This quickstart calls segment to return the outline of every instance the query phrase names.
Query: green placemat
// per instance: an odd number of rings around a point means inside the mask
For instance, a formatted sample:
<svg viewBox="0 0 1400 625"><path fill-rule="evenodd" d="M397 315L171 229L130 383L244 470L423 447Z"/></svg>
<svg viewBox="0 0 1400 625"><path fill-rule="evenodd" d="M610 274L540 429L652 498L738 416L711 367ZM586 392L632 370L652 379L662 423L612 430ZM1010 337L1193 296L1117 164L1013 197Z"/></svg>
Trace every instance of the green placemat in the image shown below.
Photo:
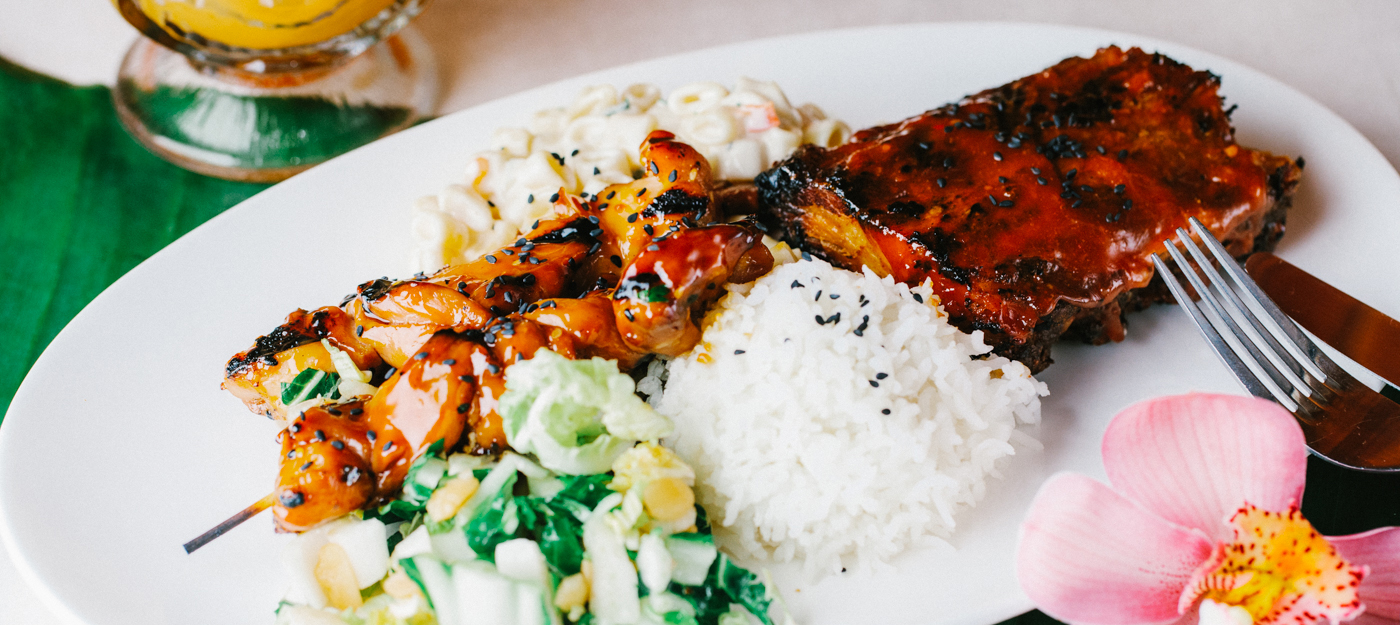
<svg viewBox="0 0 1400 625"><path fill-rule="evenodd" d="M196 226L266 187L262 185L224 181L186 172L150 154L127 135L115 116L107 87L77 87L24 70L0 59L0 259L9 269L11 292L0 300L0 333L11 345L0 362L0 415L7 408L14 393L35 359L65 324L102 290L134 266ZM1333 535L1357 532L1385 525L1400 525L1400 476L1364 474L1344 470L1312 459L1303 512L1321 531ZM1058 622L1036 611L1006 621L1011 625L1050 625Z"/></svg>
<svg viewBox="0 0 1400 625"><path fill-rule="evenodd" d="M0 415L7 408L23 377L43 349L78 311L121 275L195 226L266 187L262 185L221 181L184 171L147 152L127 135L117 119L106 87L77 87L33 73L0 59L0 258L8 268L10 293L0 300L0 334L9 344L0 363Z"/></svg>

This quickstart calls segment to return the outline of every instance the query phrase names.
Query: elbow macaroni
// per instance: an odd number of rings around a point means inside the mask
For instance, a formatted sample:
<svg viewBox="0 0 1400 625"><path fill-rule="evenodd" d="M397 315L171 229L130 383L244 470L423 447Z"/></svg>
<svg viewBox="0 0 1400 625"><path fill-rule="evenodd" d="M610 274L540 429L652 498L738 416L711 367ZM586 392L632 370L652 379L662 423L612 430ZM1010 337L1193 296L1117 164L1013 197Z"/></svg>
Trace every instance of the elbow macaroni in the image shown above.
<svg viewBox="0 0 1400 625"><path fill-rule="evenodd" d="M806 142L827 148L846 142L852 131L843 121L830 119L813 103L793 107L776 83L740 78L732 91L715 82L699 82L680 87L664 99L656 86L636 83L620 91L609 85L588 87L568 106L539 111L525 127L500 128L493 133L489 150L477 154L467 168L464 184L450 185L437 195L420 198L412 206L413 271L432 271L444 266L466 262L505 245L535 221L553 215L552 196L558 193L593 195L609 185L628 182L642 175L638 146L652 130L668 130L706 157L718 180L747 182Z"/></svg>

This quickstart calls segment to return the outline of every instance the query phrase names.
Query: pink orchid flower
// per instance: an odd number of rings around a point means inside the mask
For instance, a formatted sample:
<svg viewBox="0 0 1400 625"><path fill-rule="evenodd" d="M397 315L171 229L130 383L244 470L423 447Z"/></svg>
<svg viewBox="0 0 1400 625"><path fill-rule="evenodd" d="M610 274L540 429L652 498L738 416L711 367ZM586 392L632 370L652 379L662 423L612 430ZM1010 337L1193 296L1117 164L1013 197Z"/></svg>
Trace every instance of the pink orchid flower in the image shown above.
<svg viewBox="0 0 1400 625"><path fill-rule="evenodd" d="M1273 403L1246 397L1193 394L1154 399L1130 407L1115 417L1106 431L1101 451L1111 488L1080 474L1056 474L1042 486L1022 526L1017 559L1017 576L1030 598L1048 615L1072 623L1103 625L1210 622L1298 623L1343 622L1372 625L1400 623L1400 528L1390 527L1350 536L1324 537L1297 512L1304 486L1307 453L1301 429L1290 414Z"/></svg>

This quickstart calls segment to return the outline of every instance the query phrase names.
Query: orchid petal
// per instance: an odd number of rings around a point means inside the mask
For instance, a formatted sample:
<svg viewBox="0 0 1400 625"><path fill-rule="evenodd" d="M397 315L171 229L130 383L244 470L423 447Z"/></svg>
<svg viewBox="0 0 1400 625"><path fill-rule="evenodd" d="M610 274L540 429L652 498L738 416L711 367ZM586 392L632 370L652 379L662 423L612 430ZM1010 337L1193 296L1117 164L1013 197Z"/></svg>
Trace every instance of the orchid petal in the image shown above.
<svg viewBox="0 0 1400 625"><path fill-rule="evenodd" d="M1245 503L1270 511L1284 511L1299 502L1304 486L1307 452L1302 430L1283 408L1261 399L1225 395L1189 394L1148 400L1126 408L1109 425L1102 445L1105 469L1114 488L1172 523L1201 530L1214 541L1228 540L1232 533L1225 520Z"/></svg>
<svg viewBox="0 0 1400 625"><path fill-rule="evenodd" d="M1209 557L1213 545L1197 532L1167 522L1101 484L1081 475L1062 473L1051 477L1040 489L1022 525L1017 558L1017 574L1023 588L1040 609L1058 619L1076 623L1104 625L1131 625L1174 622L1182 616L1177 607L1181 593L1197 567Z"/></svg>
<svg viewBox="0 0 1400 625"><path fill-rule="evenodd" d="M1400 622L1400 527L1387 527L1359 534L1326 538L1342 556L1355 566L1369 567L1369 573L1364 577L1358 590L1362 602L1366 608L1365 614Z"/></svg>

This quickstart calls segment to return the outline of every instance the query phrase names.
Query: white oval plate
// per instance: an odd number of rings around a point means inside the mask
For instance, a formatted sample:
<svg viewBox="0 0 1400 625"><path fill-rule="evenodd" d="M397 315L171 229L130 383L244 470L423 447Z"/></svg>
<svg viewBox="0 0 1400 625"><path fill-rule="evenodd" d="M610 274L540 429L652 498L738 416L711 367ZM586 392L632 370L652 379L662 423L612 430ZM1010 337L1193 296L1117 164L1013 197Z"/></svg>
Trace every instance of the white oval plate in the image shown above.
<svg viewBox="0 0 1400 625"><path fill-rule="evenodd" d="M275 428L219 389L223 363L295 308L330 304L368 278L406 273L408 207L414 198L458 181L471 152L484 148L493 127L522 124L530 111L566 103L585 85L647 81L668 89L703 78L730 83L739 76L777 80L795 103L814 102L856 127L897 120L1110 44L1144 46L1222 76L1242 144L1308 159L1280 254L1391 315L1400 315L1395 241L1400 238L1400 177L1362 136L1333 113L1283 84L1230 61L1161 41L1098 30L992 23L919 25L827 32L746 43L630 65L543 87L448 116L355 151L256 196L183 237L115 283L82 312L47 348L15 397L0 433L0 536L27 580L55 610L74 622L94 625L268 623L286 583L277 558L282 543L266 518L256 519L190 556L179 545L268 492L276 471ZM1041 482L1056 470L1102 475L1098 440L1109 418L1126 404L1152 396L1197 390L1239 393L1238 387L1175 308L1165 306L1133 316L1127 342L1099 347L1057 345L1056 364L1042 375L1053 393L1044 404L1043 451L1012 458L980 507L960 518L953 551L911 551L873 577L841 576L808 585L787 566L773 570L799 623L992 623L1032 608L1012 574L1018 520Z"/></svg>

